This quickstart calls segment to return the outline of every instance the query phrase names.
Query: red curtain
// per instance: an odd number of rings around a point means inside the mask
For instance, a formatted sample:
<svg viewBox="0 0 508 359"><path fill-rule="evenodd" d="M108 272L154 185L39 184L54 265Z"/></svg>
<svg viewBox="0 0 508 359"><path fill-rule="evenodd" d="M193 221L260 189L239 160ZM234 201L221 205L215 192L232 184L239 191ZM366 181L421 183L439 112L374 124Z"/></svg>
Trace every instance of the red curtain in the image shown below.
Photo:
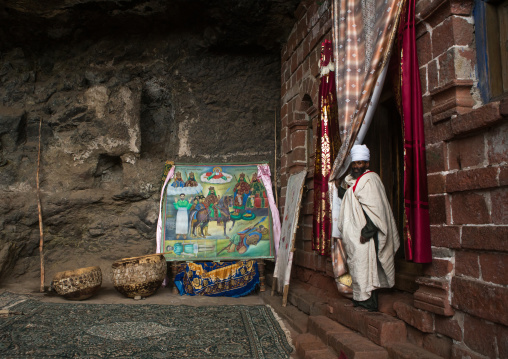
<svg viewBox="0 0 508 359"><path fill-rule="evenodd" d="M405 229L405 250L406 260L418 263L428 263L432 260L429 217L425 145L421 88L415 36L415 6L416 0L407 0L405 10L399 27L400 71L400 91L404 131L404 191L406 224Z"/></svg>
<svg viewBox="0 0 508 359"><path fill-rule="evenodd" d="M313 249L322 255L330 255L331 223L331 210L328 191L329 187L328 183L332 164L340 144L337 116L337 107L334 72L332 41L326 40L322 44L321 56L320 60L321 80L319 90L319 103L320 115L317 125L317 138L315 158L314 187L314 206L313 229Z"/></svg>

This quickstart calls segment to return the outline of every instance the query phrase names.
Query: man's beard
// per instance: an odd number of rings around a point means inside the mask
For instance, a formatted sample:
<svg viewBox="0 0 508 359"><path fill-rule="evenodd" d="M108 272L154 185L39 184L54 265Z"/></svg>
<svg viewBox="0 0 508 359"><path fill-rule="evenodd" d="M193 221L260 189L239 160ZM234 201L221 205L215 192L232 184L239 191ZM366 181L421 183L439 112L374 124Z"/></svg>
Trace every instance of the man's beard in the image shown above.
<svg viewBox="0 0 508 359"><path fill-rule="evenodd" d="M357 169L359 170L357 171L355 171L352 167L351 171L351 174L354 179L358 179L366 170L365 166Z"/></svg>

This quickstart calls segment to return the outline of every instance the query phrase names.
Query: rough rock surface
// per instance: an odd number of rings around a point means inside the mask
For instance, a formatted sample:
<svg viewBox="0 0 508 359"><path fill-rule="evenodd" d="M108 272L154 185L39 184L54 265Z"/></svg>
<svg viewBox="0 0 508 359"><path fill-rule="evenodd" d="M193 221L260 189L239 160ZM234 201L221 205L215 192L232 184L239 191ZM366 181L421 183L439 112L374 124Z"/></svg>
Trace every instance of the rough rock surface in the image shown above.
<svg viewBox="0 0 508 359"><path fill-rule="evenodd" d="M274 144L274 114L279 102L280 74L279 48L293 24L292 16L298 1L154 1L110 1L56 0L48 2L5 0L0 11L0 278L5 281L17 281L22 276L39 277L39 228L36 187L39 129L41 123L40 189L43 215L47 284L55 272L99 264L107 274L112 262L120 258L147 254L155 252L155 230L159 210L160 180L165 160L180 162L233 162L270 161L273 166Z"/></svg>

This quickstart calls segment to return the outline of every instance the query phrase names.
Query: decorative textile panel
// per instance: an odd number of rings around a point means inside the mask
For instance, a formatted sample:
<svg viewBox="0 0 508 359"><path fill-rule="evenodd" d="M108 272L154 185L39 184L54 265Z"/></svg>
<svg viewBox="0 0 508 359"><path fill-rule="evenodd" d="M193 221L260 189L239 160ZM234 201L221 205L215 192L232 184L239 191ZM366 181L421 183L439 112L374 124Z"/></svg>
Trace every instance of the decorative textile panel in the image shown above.
<svg viewBox="0 0 508 359"><path fill-rule="evenodd" d="M259 283L259 275L257 263L254 259L249 261L227 262L205 262L187 263L181 266L180 270L175 277L175 283L181 295L188 294L186 295L220 296L239 297L247 295L253 291Z"/></svg>
<svg viewBox="0 0 508 359"><path fill-rule="evenodd" d="M320 117L317 126L317 138L315 158L314 185L314 206L313 229L313 249L322 255L330 255L331 221L331 213L330 202L328 193L329 187L328 183L332 164L335 157L340 146L340 141L337 118L337 109L332 42L326 39L322 44L320 64L321 72L321 79L319 91L319 101Z"/></svg>
<svg viewBox="0 0 508 359"><path fill-rule="evenodd" d="M387 62L394 39L400 14L404 0L333 0L333 18L334 58L336 63L335 76L337 91L338 119L339 123L340 137L342 144L333 165L330 181L338 178L344 163L354 143L368 109L372 105L371 100L375 88L380 85L377 80Z"/></svg>
<svg viewBox="0 0 508 359"><path fill-rule="evenodd" d="M157 227L157 253L163 253L168 261L221 260L263 258L275 258L280 232L279 214L274 201L270 178L270 172L267 164L175 164L168 170L161 194L159 217Z"/></svg>
<svg viewBox="0 0 508 359"><path fill-rule="evenodd" d="M418 263L428 263L432 261L427 183L425 144L421 90L419 68L416 48L415 25L415 6L416 0L408 0L406 5L399 32L400 63L401 81L400 85L401 93L402 114L404 125L404 185L405 215L407 222L405 226L405 252L406 260Z"/></svg>

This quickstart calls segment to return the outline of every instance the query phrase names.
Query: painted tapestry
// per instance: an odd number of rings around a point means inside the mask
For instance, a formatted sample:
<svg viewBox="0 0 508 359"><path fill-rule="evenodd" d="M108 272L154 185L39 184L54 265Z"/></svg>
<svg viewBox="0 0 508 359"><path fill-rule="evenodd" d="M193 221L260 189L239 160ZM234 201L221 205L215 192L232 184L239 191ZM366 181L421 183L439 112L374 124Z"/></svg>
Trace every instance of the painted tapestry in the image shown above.
<svg viewBox="0 0 508 359"><path fill-rule="evenodd" d="M270 203L264 183L258 176L258 164L221 164L199 165L175 164L164 187L161 216L162 220L159 251L164 254L168 261L222 260L235 259L274 258L273 224Z"/></svg>
<svg viewBox="0 0 508 359"><path fill-rule="evenodd" d="M293 251L294 243L301 203L303 186L307 171L303 171L290 176L287 186L284 214L278 253L274 274L274 277L277 278L277 288L278 292L283 293L283 305L285 306L287 298L293 255Z"/></svg>

